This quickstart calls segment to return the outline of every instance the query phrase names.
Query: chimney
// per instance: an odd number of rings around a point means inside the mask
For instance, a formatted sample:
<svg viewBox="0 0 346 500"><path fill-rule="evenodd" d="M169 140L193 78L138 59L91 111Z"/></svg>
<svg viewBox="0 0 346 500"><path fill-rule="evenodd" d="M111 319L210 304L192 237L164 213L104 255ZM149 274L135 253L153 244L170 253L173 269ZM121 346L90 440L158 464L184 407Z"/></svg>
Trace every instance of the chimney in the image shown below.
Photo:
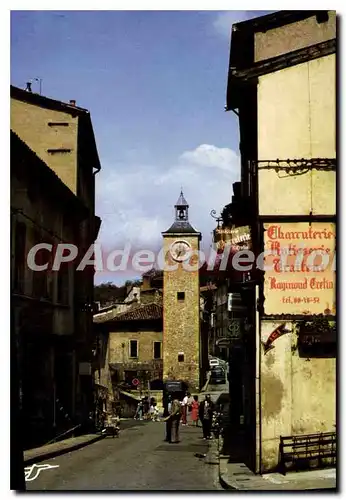
<svg viewBox="0 0 346 500"><path fill-rule="evenodd" d="M150 288L151 288L151 280L150 276L143 275L142 278L142 290L146 290Z"/></svg>
<svg viewBox="0 0 346 500"><path fill-rule="evenodd" d="M31 89L32 83L30 82L26 82L26 89L24 89L28 92L32 92L32 87Z"/></svg>
<svg viewBox="0 0 346 500"><path fill-rule="evenodd" d="M76 100L70 100L69 103L71 106L76 106Z"/></svg>

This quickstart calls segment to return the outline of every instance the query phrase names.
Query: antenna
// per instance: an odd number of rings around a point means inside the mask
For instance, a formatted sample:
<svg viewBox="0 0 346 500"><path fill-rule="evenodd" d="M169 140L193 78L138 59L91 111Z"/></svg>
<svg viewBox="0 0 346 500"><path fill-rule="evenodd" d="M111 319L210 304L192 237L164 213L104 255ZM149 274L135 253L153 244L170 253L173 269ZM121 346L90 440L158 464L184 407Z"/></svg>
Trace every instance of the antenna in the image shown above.
<svg viewBox="0 0 346 500"><path fill-rule="evenodd" d="M38 82L39 82L39 94L42 95L42 78L37 77L33 79Z"/></svg>
<svg viewBox="0 0 346 500"><path fill-rule="evenodd" d="M34 77L36 78L32 78L26 83L27 87L26 90L30 92L32 91L31 89L31 85L33 81L35 81L39 83L39 94L42 95L42 78L38 77Z"/></svg>

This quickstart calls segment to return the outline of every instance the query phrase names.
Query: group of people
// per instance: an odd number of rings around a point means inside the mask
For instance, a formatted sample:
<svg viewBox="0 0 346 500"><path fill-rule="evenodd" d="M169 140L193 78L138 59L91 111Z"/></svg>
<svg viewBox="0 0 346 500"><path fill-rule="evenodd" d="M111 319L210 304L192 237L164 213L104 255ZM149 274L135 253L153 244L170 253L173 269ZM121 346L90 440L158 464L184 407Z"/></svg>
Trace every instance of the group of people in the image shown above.
<svg viewBox="0 0 346 500"><path fill-rule="evenodd" d="M139 420L146 420L159 421L159 412L155 398L151 398L149 402L148 396L141 399L138 403L135 415L134 414L134 419Z"/></svg>
<svg viewBox="0 0 346 500"><path fill-rule="evenodd" d="M214 404L211 399L210 395L206 395L204 400L200 403L199 403L197 394L191 398L191 394L188 391L181 402L175 395L168 395L168 415L165 419L166 423L166 434L165 441L172 443L177 443L180 441L179 436L179 425L181 420L183 426L187 426L188 415L191 414L191 419L192 425L198 427L199 420L202 422L203 439L207 440L212 438L211 434L214 408Z"/></svg>

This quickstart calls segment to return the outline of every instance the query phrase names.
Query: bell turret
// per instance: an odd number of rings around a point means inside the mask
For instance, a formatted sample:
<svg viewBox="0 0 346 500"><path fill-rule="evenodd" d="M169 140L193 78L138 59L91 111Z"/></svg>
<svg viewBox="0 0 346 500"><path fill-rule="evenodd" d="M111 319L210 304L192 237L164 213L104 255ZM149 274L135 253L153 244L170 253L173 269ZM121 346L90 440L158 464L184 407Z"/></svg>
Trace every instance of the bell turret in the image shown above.
<svg viewBox="0 0 346 500"><path fill-rule="evenodd" d="M179 198L176 204L175 205L176 217L176 221L188 221L188 210L189 206L185 198L184 197L182 190L179 197Z"/></svg>
<svg viewBox="0 0 346 500"><path fill-rule="evenodd" d="M194 234L198 233L200 239L201 237L200 233L193 228L190 223L188 219L188 211L189 205L185 198L182 189L178 200L174 206L175 208L175 220L170 228L166 231L162 233L163 235L170 233L183 234L181 233L190 234Z"/></svg>

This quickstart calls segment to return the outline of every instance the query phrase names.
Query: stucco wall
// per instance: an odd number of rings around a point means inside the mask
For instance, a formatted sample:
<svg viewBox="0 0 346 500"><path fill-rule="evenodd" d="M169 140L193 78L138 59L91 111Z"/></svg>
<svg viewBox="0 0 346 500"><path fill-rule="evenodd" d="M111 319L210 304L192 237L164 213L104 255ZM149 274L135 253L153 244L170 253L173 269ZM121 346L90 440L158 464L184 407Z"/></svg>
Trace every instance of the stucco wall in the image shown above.
<svg viewBox="0 0 346 500"><path fill-rule="evenodd" d="M281 55L291 51L297 50L335 38L336 34L336 11L329 11L329 21L322 23L317 23L315 16L277 28L255 33L255 62Z"/></svg>
<svg viewBox="0 0 346 500"><path fill-rule="evenodd" d="M47 109L11 98L11 129L49 166L70 189L75 195L77 191L77 137L78 117L72 117L72 114ZM71 152L50 154L47 150L59 148L71 149ZM49 126L48 122L63 122L68 123L68 126Z"/></svg>
<svg viewBox="0 0 346 500"><path fill-rule="evenodd" d="M199 309L200 305L199 284L199 271L188 271L183 268L182 264L178 264L177 271L164 271L164 289L163 304L164 322L163 345L163 379L174 379L187 381L191 389L199 389L200 365L200 318ZM170 266L176 264L169 256L169 246L177 239L182 239L190 243L193 250L198 250L199 246L198 236L164 236L164 254L167 258ZM177 295L178 291L185 292L185 301L178 301ZM178 356L180 352L184 353L184 362L178 362Z"/></svg>
<svg viewBox="0 0 346 500"><path fill-rule="evenodd" d="M261 405L262 449L262 468L263 472L271 470L277 466L279 457L279 441L280 435L287 435L315 433L321 431L334 431L336 416L336 358L302 358L296 348L297 340L293 323L287 321L286 328L294 332L286 333L275 341L272 349L265 354L263 344L261 348L260 361L261 370L260 377ZM283 321L261 321L261 342L265 343L270 334Z"/></svg>
<svg viewBox="0 0 346 500"><path fill-rule="evenodd" d="M335 53L321 58L260 77L258 87L258 160L328 158L336 158L336 140ZM335 172L310 170L300 175L288 175L283 171L277 172L273 169L258 171L259 193L259 215L307 215L311 212L316 215L336 213L336 179Z"/></svg>

